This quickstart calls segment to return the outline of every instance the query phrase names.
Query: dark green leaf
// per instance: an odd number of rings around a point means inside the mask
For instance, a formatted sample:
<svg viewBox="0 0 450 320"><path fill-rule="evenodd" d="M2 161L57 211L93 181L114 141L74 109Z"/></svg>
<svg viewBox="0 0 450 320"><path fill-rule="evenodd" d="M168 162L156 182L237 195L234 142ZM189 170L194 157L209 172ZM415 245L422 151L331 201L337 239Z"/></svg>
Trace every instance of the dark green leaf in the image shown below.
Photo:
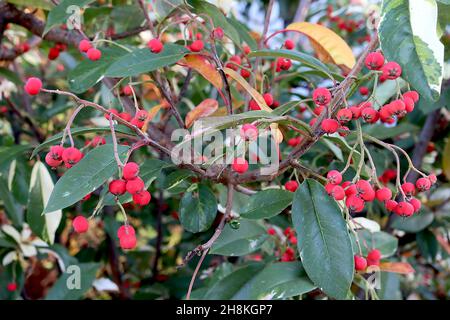
<svg viewBox="0 0 450 320"><path fill-rule="evenodd" d="M240 222L240 227L237 229L233 229L227 224L221 234L212 247L210 253L215 254L229 256L242 256L258 250L267 238L268 236L265 229L257 223L243 218Z"/></svg>
<svg viewBox="0 0 450 320"><path fill-rule="evenodd" d="M22 86L23 85L23 81L21 80L17 74L10 70L6 68L2 67L0 67L0 75L5 78L9 80L18 86Z"/></svg>
<svg viewBox="0 0 450 320"><path fill-rule="evenodd" d="M8 217L13 223L16 226L22 226L23 220L23 210L21 206L17 202L14 198L8 187L7 181L4 177L0 176L0 200L2 201Z"/></svg>
<svg viewBox="0 0 450 320"><path fill-rule="evenodd" d="M433 232L427 229L416 234L416 239L420 252L424 258L428 261L434 261L439 250L439 244Z"/></svg>
<svg viewBox="0 0 450 320"><path fill-rule="evenodd" d="M157 54L153 53L147 48L137 49L123 56L114 62L106 71L106 76L111 77L122 77L133 76L148 72L154 71L160 68L174 64L180 60L188 51L185 47L178 45L169 43L164 45L163 51Z"/></svg>
<svg viewBox="0 0 450 320"><path fill-rule="evenodd" d="M28 150L32 148L32 146L30 145L16 145L12 146L0 146L0 169L4 169L9 163L15 159L20 155L24 153Z"/></svg>
<svg viewBox="0 0 450 320"><path fill-rule="evenodd" d="M76 18L76 15L82 15L82 8L92 2L94 0L63 0L55 7L51 10L48 16L43 34L43 36L50 30L57 25L67 23L71 19L81 19L81 16Z"/></svg>
<svg viewBox="0 0 450 320"><path fill-rule="evenodd" d="M217 202L214 193L205 185L199 185L198 190L191 192L186 192L180 202L180 221L184 228L192 233L196 233L204 231L210 228L217 214Z"/></svg>
<svg viewBox="0 0 450 320"><path fill-rule="evenodd" d="M92 286L92 284L96 277L96 273L101 265L97 263L79 263L81 264L69 266L65 273L61 276L49 291L45 299L48 300L79 300ZM79 283L76 282L78 278ZM76 285L79 284L79 287Z"/></svg>
<svg viewBox="0 0 450 320"><path fill-rule="evenodd" d="M97 61L93 61L86 59L82 61L73 69L68 74L68 81L70 90L76 93L80 93L84 92L93 86L103 78L106 71L111 65L121 57L129 52L121 48L113 47L115 48L101 48L102 54L102 58Z"/></svg>
<svg viewBox="0 0 450 320"><path fill-rule="evenodd" d="M435 1L419 1L393 0L383 2L382 11L382 16L379 29L380 41L383 53L389 61L396 61L402 68L402 77L407 81L427 100L436 100L439 98L442 79L443 75L444 55L444 46L439 40L437 33L437 9ZM428 19L422 19L425 15Z"/></svg>
<svg viewBox="0 0 450 320"><path fill-rule="evenodd" d="M241 214L243 218L250 219L260 219L269 218L274 216L280 213L287 207L292 203L293 193L289 191L278 189L266 189L268 190L261 191L250 197L250 201L245 207Z"/></svg>
<svg viewBox="0 0 450 320"><path fill-rule="evenodd" d="M65 208L81 200L86 195L94 191L104 183L118 171L118 169L114 155L112 144L107 144L95 148L91 151L78 163L64 174L57 182L46 207L43 213L48 213ZM125 146L119 145L118 150L119 156L124 159L129 148Z"/></svg>
<svg viewBox="0 0 450 320"><path fill-rule="evenodd" d="M385 258L389 257L396 253L398 245L398 239L395 237L385 232L381 231L372 233L367 230L358 230L357 233L361 247L362 252L363 256L366 256L369 250L374 249L380 250L382 257ZM359 249L356 243L354 235L352 236L353 247L355 251L355 254L359 254Z"/></svg>
<svg viewBox="0 0 450 320"><path fill-rule="evenodd" d="M306 179L300 186L295 193L292 208L292 221L298 237L298 246L303 265L310 279L328 295L337 299L345 299L353 279L354 265L352 248L346 223L337 204L326 192L323 186L315 180Z"/></svg>
<svg viewBox="0 0 450 320"><path fill-rule="evenodd" d="M430 225L434 221L434 217L433 213L422 209L419 213L407 218L404 218L397 216L394 217L391 226L393 228L405 231L411 233L416 233L424 229Z"/></svg>

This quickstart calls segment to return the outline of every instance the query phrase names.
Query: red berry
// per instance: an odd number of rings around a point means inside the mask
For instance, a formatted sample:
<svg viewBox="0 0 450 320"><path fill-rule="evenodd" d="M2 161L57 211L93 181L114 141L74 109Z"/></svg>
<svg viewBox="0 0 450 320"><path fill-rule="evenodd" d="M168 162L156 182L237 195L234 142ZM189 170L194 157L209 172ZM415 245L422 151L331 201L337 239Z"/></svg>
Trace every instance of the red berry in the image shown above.
<svg viewBox="0 0 450 320"><path fill-rule="evenodd" d="M224 32L222 28L221 27L217 27L213 30L212 34L213 38L221 40L224 36Z"/></svg>
<svg viewBox="0 0 450 320"><path fill-rule="evenodd" d="M367 257L367 262L368 266L377 265L378 267L381 257L381 253L378 249L374 249L370 251L369 250Z"/></svg>
<svg viewBox="0 0 450 320"><path fill-rule="evenodd" d="M147 43L147 47L149 48L152 53L158 53L162 51L163 49L163 45L161 41L159 39L155 38L153 39L152 39Z"/></svg>
<svg viewBox="0 0 450 320"><path fill-rule="evenodd" d="M241 65L242 62L241 58L237 55L235 55L229 58L231 59L228 59L238 65Z"/></svg>
<svg viewBox="0 0 450 320"><path fill-rule="evenodd" d="M412 215L414 213L414 209L413 205L407 202L403 201L399 202L394 211L396 214L404 217L408 217Z"/></svg>
<svg viewBox="0 0 450 320"><path fill-rule="evenodd" d="M81 40L78 46L78 49L82 52L87 52L91 47L92 49L92 46L90 42L91 41L89 41L85 39L84 39L82 40Z"/></svg>
<svg viewBox="0 0 450 320"><path fill-rule="evenodd" d="M409 91L404 93L403 94L403 98L407 98L405 97L412 99L414 103L417 103L419 99L419 94L415 91Z"/></svg>
<svg viewBox="0 0 450 320"><path fill-rule="evenodd" d="M12 292L16 291L17 289L17 284L15 282L11 282L7 284L7 291Z"/></svg>
<svg viewBox="0 0 450 320"><path fill-rule="evenodd" d="M135 194L145 189L145 185L143 181L140 177L136 177L132 179L131 179L126 182L126 191L131 194Z"/></svg>
<svg viewBox="0 0 450 320"><path fill-rule="evenodd" d="M414 208L414 212L418 212L419 211L421 207L421 203L420 200L416 199L417 198L414 198L410 199L410 203L413 207Z"/></svg>
<svg viewBox="0 0 450 320"><path fill-rule="evenodd" d="M62 164L62 160L54 159L51 152L48 152L45 157L45 161L50 167L55 168Z"/></svg>
<svg viewBox="0 0 450 320"><path fill-rule="evenodd" d="M363 271L366 270L367 266L367 260L363 257L356 255L354 257L355 270L359 271Z"/></svg>
<svg viewBox="0 0 450 320"><path fill-rule="evenodd" d="M415 192L415 187L413 183L408 182L401 184L401 188L406 195L413 195Z"/></svg>
<svg viewBox="0 0 450 320"><path fill-rule="evenodd" d="M109 120L110 118L110 114L112 114L116 116L119 116L119 111L115 109L109 109L107 114L106 112L104 115L105 118Z"/></svg>
<svg viewBox="0 0 450 320"><path fill-rule="evenodd" d="M40 79L35 77L32 77L28 79L24 87L25 91L30 95L37 95L40 91L42 87L42 83Z"/></svg>
<svg viewBox="0 0 450 320"><path fill-rule="evenodd" d="M89 224L87 219L83 216L77 216L72 222L73 227L76 233L83 233L87 231L89 227Z"/></svg>
<svg viewBox="0 0 450 320"><path fill-rule="evenodd" d="M430 174L428 177L429 181L430 179L431 184L435 184L437 182L437 178L435 174Z"/></svg>
<svg viewBox="0 0 450 320"><path fill-rule="evenodd" d="M313 92L313 99L316 105L327 105L330 103L331 99L331 95L330 91L326 88L316 88Z"/></svg>
<svg viewBox="0 0 450 320"><path fill-rule="evenodd" d="M284 43L284 45L286 49L290 50L294 49L295 45L294 41L290 39L287 39Z"/></svg>
<svg viewBox="0 0 450 320"><path fill-rule="evenodd" d="M121 179L115 179L117 180L112 180L109 185L109 192L117 196L123 195L126 191L126 181Z"/></svg>
<svg viewBox="0 0 450 320"><path fill-rule="evenodd" d="M131 96L133 92L133 90L131 86L129 85L125 86L122 90L123 94L127 96Z"/></svg>
<svg viewBox="0 0 450 320"><path fill-rule="evenodd" d="M386 187L384 187L382 188L377 190L376 193L376 198L380 201L382 202L391 199L392 195L392 193L390 189Z"/></svg>
<svg viewBox="0 0 450 320"><path fill-rule="evenodd" d="M350 129L346 126L340 126L338 130L339 134L339 135L344 137L346 136L350 133Z"/></svg>
<svg viewBox="0 0 450 320"><path fill-rule="evenodd" d="M342 181L342 176L340 172L336 170L332 170L327 173L327 180L332 184L340 184Z"/></svg>
<svg viewBox="0 0 450 320"><path fill-rule="evenodd" d="M193 42L192 43L190 46L190 50L193 52L199 52L204 49L204 44L202 40L197 40Z"/></svg>
<svg viewBox="0 0 450 320"><path fill-rule="evenodd" d="M295 138L291 138L288 140L288 144L290 147L294 147L298 145L302 140L302 138L300 137L293 137Z"/></svg>
<svg viewBox="0 0 450 320"><path fill-rule="evenodd" d="M416 181L416 186L419 191L425 191L429 190L431 186L431 181L427 178L422 178L424 177L420 178Z"/></svg>
<svg viewBox="0 0 450 320"><path fill-rule="evenodd" d="M87 57L92 61L96 61L100 59L102 54L101 51L95 48L90 48L87 52Z"/></svg>
<svg viewBox="0 0 450 320"><path fill-rule="evenodd" d="M347 108L343 108L345 109L341 109L337 112L337 116L336 116L338 120L341 124L349 121L353 118L353 114L351 110Z"/></svg>
<svg viewBox="0 0 450 320"><path fill-rule="evenodd" d="M331 196L337 201L342 200L345 198L345 192L342 186L336 185L335 185L331 192Z"/></svg>
<svg viewBox="0 0 450 320"><path fill-rule="evenodd" d="M335 133L338 129L339 128L339 124L337 120L331 119L324 119L321 124L321 126L322 130L329 134Z"/></svg>
<svg viewBox="0 0 450 320"><path fill-rule="evenodd" d="M148 204L149 203L151 199L151 195L148 191L144 190L137 193L133 194L132 198L133 198L134 203L140 206L144 206Z"/></svg>
<svg viewBox="0 0 450 320"><path fill-rule="evenodd" d="M135 118L134 118L129 122L133 125L139 128L139 129L143 128L143 127L145 123L144 121L139 121L139 119Z"/></svg>
<svg viewBox="0 0 450 320"><path fill-rule="evenodd" d="M385 204L386 209L390 212L395 211L396 208L398 204L395 200L387 200Z"/></svg>
<svg viewBox="0 0 450 320"><path fill-rule="evenodd" d="M357 106L352 106L349 108L352 113L353 119L355 120L360 118L361 114L361 108Z"/></svg>
<svg viewBox="0 0 450 320"><path fill-rule="evenodd" d="M137 241L136 236L131 234L123 234L120 238L120 242L119 240L120 246L121 248L126 250L127 249L131 249L135 248Z"/></svg>
<svg viewBox="0 0 450 320"><path fill-rule="evenodd" d="M347 197L346 201L346 205L349 210L353 212L361 212L364 208L364 202L362 199L355 195L351 195Z"/></svg>
<svg viewBox="0 0 450 320"><path fill-rule="evenodd" d="M379 117L379 112L374 109L370 107L366 107L368 108L363 108L361 112L361 116L364 120L365 122L370 123L374 123L378 121Z"/></svg>
<svg viewBox="0 0 450 320"><path fill-rule="evenodd" d="M128 122L130 122L131 121L133 117L127 112L121 112L120 114L119 112L119 117L124 120Z"/></svg>
<svg viewBox="0 0 450 320"><path fill-rule="evenodd" d="M273 97L270 93L266 93L262 95L264 96L263 97L267 105L270 106L272 105L274 101Z"/></svg>
<svg viewBox="0 0 450 320"><path fill-rule="evenodd" d="M89 194L85 195L82 200L82 201L86 201L90 199L92 195L90 192Z"/></svg>
<svg viewBox="0 0 450 320"><path fill-rule="evenodd" d="M359 89L360 94L366 96L364 95L368 95L369 91L369 89L365 86L361 86Z"/></svg>
<svg viewBox="0 0 450 320"><path fill-rule="evenodd" d="M258 129L255 125L251 124L245 124L241 127L240 132L240 134L242 138L242 139L247 140L253 141L257 139L258 135Z"/></svg>
<svg viewBox="0 0 450 320"><path fill-rule="evenodd" d="M404 96L403 101L405 105L405 111L409 113L413 111L414 109L414 102L411 98L407 97L405 97Z"/></svg>
<svg viewBox="0 0 450 320"><path fill-rule="evenodd" d="M358 194L363 200L368 201L373 201L375 197L375 192L373 188L369 182L365 180L360 180L356 183L356 187Z"/></svg>
<svg viewBox="0 0 450 320"><path fill-rule="evenodd" d="M313 113L318 116L320 116L321 113L325 110L325 106L318 106L313 109Z"/></svg>
<svg viewBox="0 0 450 320"><path fill-rule="evenodd" d="M139 166L137 163L133 162L128 162L123 168L123 178L127 180L133 179L134 178L138 176L139 172Z"/></svg>
<svg viewBox="0 0 450 320"><path fill-rule="evenodd" d="M349 186L345 187L344 186L346 196L348 197L352 195L358 195L358 192L355 184L350 184Z"/></svg>
<svg viewBox="0 0 450 320"><path fill-rule="evenodd" d="M142 122L146 121L146 120L148 116L148 112L145 110L141 110L139 111L135 114L135 118L139 121Z"/></svg>
<svg viewBox="0 0 450 320"><path fill-rule="evenodd" d="M120 227L119 228L117 232L117 235L119 239L124 235L128 234L131 235L135 235L135 229L130 225L123 225Z"/></svg>
<svg viewBox="0 0 450 320"><path fill-rule="evenodd" d="M247 161L243 158L235 158L233 161L232 165L232 169L236 172L240 174L241 174L247 171L249 166Z"/></svg>
<svg viewBox="0 0 450 320"><path fill-rule="evenodd" d="M268 234L272 236L276 234L276 232L274 228L269 228L267 231Z"/></svg>
<svg viewBox="0 0 450 320"><path fill-rule="evenodd" d="M384 57L381 53L377 52L373 52L368 54L365 60L365 64L368 69L373 70L378 70L383 66L384 62Z"/></svg>
<svg viewBox="0 0 450 320"><path fill-rule="evenodd" d="M258 103L253 99L249 101L249 109L254 111L257 110L261 110L261 109Z"/></svg>
<svg viewBox="0 0 450 320"><path fill-rule="evenodd" d="M382 68L383 75L388 79L392 80L396 79L401 75L402 71L402 70L399 64L395 62L391 61L391 62L386 63Z"/></svg>
<svg viewBox="0 0 450 320"><path fill-rule="evenodd" d="M245 45L244 47L243 45L243 50L246 55L247 55L251 52L251 48L249 46Z"/></svg>
<svg viewBox="0 0 450 320"><path fill-rule="evenodd" d="M293 180L291 180L285 183L285 189L291 192L295 192L297 190L298 186L299 186L297 182Z"/></svg>
<svg viewBox="0 0 450 320"><path fill-rule="evenodd" d="M77 163L82 159L83 155L80 150L74 147L65 148L62 154L62 160L64 161L66 168L70 168Z"/></svg>
<svg viewBox="0 0 450 320"><path fill-rule="evenodd" d="M57 59L60 53L60 51L55 47L51 47L48 54L48 58L49 60L53 60Z"/></svg>
<svg viewBox="0 0 450 320"><path fill-rule="evenodd" d="M243 78L249 78L251 74L252 73L248 70L246 69L242 69L241 68L240 73Z"/></svg>

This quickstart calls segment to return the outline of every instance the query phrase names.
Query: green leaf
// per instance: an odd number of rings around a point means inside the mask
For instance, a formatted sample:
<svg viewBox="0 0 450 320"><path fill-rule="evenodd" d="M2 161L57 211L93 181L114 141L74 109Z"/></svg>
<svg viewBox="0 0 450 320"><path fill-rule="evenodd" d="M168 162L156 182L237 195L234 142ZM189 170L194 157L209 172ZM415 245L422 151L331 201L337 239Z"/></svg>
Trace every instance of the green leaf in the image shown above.
<svg viewBox="0 0 450 320"><path fill-rule="evenodd" d="M264 242L268 237L266 230L260 224L249 220L243 219L239 221L241 226L237 229L233 229L227 224L221 234L212 247L210 251L211 254L215 254L227 256L241 256L246 255L259 249Z"/></svg>
<svg viewBox="0 0 450 320"><path fill-rule="evenodd" d="M166 177L165 178L163 182L163 189L172 193L179 193L185 191L190 185L187 179L196 175L192 171L186 170L177 170L173 172L172 172Z"/></svg>
<svg viewBox="0 0 450 320"><path fill-rule="evenodd" d="M378 139L383 140L388 138L392 138L407 132L412 134L417 133L420 129L420 127L408 122L403 122L394 127L386 127L385 125L381 124L363 125L363 131L368 134Z"/></svg>
<svg viewBox="0 0 450 320"><path fill-rule="evenodd" d="M30 158L32 158L38 154L41 151L53 145L60 143L63 135L63 131L49 138L34 149ZM76 136L91 133L110 133L110 127L96 127L92 128L88 127L79 127L77 128L72 128L71 131L72 136ZM129 128L122 126L118 126L114 129L116 134L133 134Z"/></svg>
<svg viewBox="0 0 450 320"><path fill-rule="evenodd" d="M0 169L3 169L10 164L11 160L12 161L25 152L32 148L32 146L30 145L15 145L13 146L0 146Z"/></svg>
<svg viewBox="0 0 450 320"><path fill-rule="evenodd" d="M264 269L253 278L249 292L249 299L268 300L281 299L285 299L303 294L314 290L316 287L308 277L304 269L299 261L292 262L280 262L268 264Z"/></svg>
<svg viewBox="0 0 450 320"><path fill-rule="evenodd" d="M436 255L438 254L439 248L439 244L433 232L428 229L426 229L416 234L416 239L419 250L422 256L428 261L435 261Z"/></svg>
<svg viewBox="0 0 450 320"><path fill-rule="evenodd" d="M403 218L398 216L393 217L393 220L391 226L393 228L405 231L411 233L416 233L426 228L433 222L434 218L434 214L429 211L422 210L419 213L407 218Z"/></svg>
<svg viewBox="0 0 450 320"><path fill-rule="evenodd" d="M48 201L50 195L54 188L54 184L51 176L46 167L42 162L38 161L33 167L31 177L28 203L27 208L27 221L34 233L43 239L47 240L52 245L54 242L56 230L58 229L62 216L62 210L57 210L42 216L42 213Z"/></svg>
<svg viewBox="0 0 450 320"><path fill-rule="evenodd" d="M119 33L120 32L126 32L127 30L131 30L140 26L145 21L145 17L143 11L139 5L121 5L115 4L112 11L109 16L114 23L115 31Z"/></svg>
<svg viewBox="0 0 450 320"><path fill-rule="evenodd" d="M155 14L158 21L162 21L163 20L175 9L182 4L183 4L183 0L154 0L153 3L153 10Z"/></svg>
<svg viewBox="0 0 450 320"><path fill-rule="evenodd" d="M204 296L205 299L216 300L222 300L245 299L241 297L245 294L241 292L243 292L248 286L255 274L256 274L263 270L264 265L261 263L251 263L247 265L239 268L229 275L220 280L213 285L207 292Z"/></svg>
<svg viewBox="0 0 450 320"><path fill-rule="evenodd" d="M439 98L442 79L443 77L444 55L444 46L439 40L437 33L437 5L434 0L424 1L392 0L390 1L383 1L379 31L380 42L383 53L389 61L395 61L400 64L403 70L402 77L408 82L426 99L435 101Z"/></svg>
<svg viewBox="0 0 450 320"><path fill-rule="evenodd" d="M357 233L359 241L361 245L362 255L366 256L371 249L376 249L380 250L382 258L386 258L391 256L395 254L397 250L398 244L398 239L395 237L385 232L381 231L373 233L367 230L358 230ZM352 233L352 241L355 254L359 254L359 249L356 243L354 235Z"/></svg>
<svg viewBox="0 0 450 320"><path fill-rule="evenodd" d="M122 77L133 76L148 72L154 71L160 68L174 64L180 60L188 51L185 47L178 45L169 43L164 45L164 48L162 52L156 54L151 52L148 48L137 49L123 56L114 62L106 71L105 77Z"/></svg>
<svg viewBox="0 0 450 320"><path fill-rule="evenodd" d="M48 213L68 207L81 200L86 195L94 191L104 183L118 171L116 161L114 157L113 144L107 144L95 148L86 155L83 159L64 174L57 182L46 207L43 213ZM119 156L124 159L129 148L130 147L119 145L118 150Z"/></svg>
<svg viewBox="0 0 450 320"><path fill-rule="evenodd" d="M21 227L23 222L23 212L22 208L18 203L13 196L12 192L9 190L7 181L4 177L0 175L0 199L3 203L3 206L9 219L12 221L15 226Z"/></svg>
<svg viewBox="0 0 450 320"><path fill-rule="evenodd" d="M93 86L103 78L106 71L111 65L121 57L129 52L121 48L113 47L115 48L102 48L102 58L97 61L92 61L86 58L68 73L68 81L70 90L76 93L81 93L86 91Z"/></svg>
<svg viewBox="0 0 450 320"><path fill-rule="evenodd" d="M190 232L195 233L201 232L209 229L214 221L217 214L217 202L214 193L205 185L199 185L198 190L192 192L188 192L184 194L180 202L180 221L184 228Z"/></svg>
<svg viewBox="0 0 450 320"><path fill-rule="evenodd" d="M17 74L10 70L4 67L0 67L0 75L5 78L12 82L18 86L22 86L23 85L23 81L21 80Z"/></svg>
<svg viewBox="0 0 450 320"><path fill-rule="evenodd" d="M303 64L322 73L331 79L333 79L331 72L328 67L319 60L307 54L302 53L297 51L282 49L274 50L266 49L262 49L264 50L253 51L247 56L252 57L272 57L276 58L281 57L301 62Z"/></svg>
<svg viewBox="0 0 450 320"><path fill-rule="evenodd" d="M14 4L20 6L29 6L34 8L38 8L49 11L50 10L54 7L53 3L49 0L7 0L6 2Z"/></svg>
<svg viewBox="0 0 450 320"><path fill-rule="evenodd" d="M298 248L303 265L310 279L328 295L337 299L345 299L352 283L354 270L353 252L346 223L337 204L326 192L323 186L315 180L306 179L300 186L295 193L292 208L292 221L298 237Z"/></svg>
<svg viewBox="0 0 450 320"><path fill-rule="evenodd" d="M316 287L308 278L300 262L296 261L294 262L281 262L268 264L263 269L261 264L255 263L249 264L234 271L218 281L208 290L204 296L205 299L220 299L261 300L285 299L312 291Z"/></svg>
<svg viewBox="0 0 450 320"><path fill-rule="evenodd" d="M96 277L96 274L100 266L100 263L82 263L75 265L71 265L61 277L57 281L49 291L45 299L48 300L77 300L83 297L83 296L92 286L92 284ZM79 283L76 283L78 279Z"/></svg>
<svg viewBox="0 0 450 320"><path fill-rule="evenodd" d="M55 7L51 10L47 18L45 27L42 37L46 34L54 27L59 24L67 23L71 17L76 19L75 15L79 13L81 16L82 12L82 8L87 5L94 1L92 0L63 0ZM81 19L81 17L78 18Z"/></svg>
<svg viewBox="0 0 450 320"><path fill-rule="evenodd" d="M238 32L241 39L243 41L252 49L250 50L256 50L257 48L257 43L255 39L250 35L249 30L246 25L245 25L233 17L229 17L228 21L235 29Z"/></svg>
<svg viewBox="0 0 450 320"><path fill-rule="evenodd" d="M261 191L250 197L250 200L246 206L241 214L242 217L248 219L260 219L269 218L279 214L292 203L293 193L289 191L278 189L266 189L268 190Z"/></svg>
<svg viewBox="0 0 450 320"><path fill-rule="evenodd" d="M148 189L151 184L161 173L162 169L167 168L173 166L170 163L156 159L148 159L140 166L139 175L145 184L145 188ZM108 193L105 197L103 201L104 205L115 205L116 202L115 198L112 194ZM130 202L133 196L127 193L119 197L119 200L122 204Z"/></svg>
<svg viewBox="0 0 450 320"><path fill-rule="evenodd" d="M228 36L235 44L240 45L240 39L239 34L233 26L228 20L219 8L212 4L205 1L199 0L188 0L187 3L192 6L191 11L199 15L205 15L209 17L213 21L214 27L221 27L223 30L226 36ZM212 29L209 19L205 19L205 22L209 29Z"/></svg>

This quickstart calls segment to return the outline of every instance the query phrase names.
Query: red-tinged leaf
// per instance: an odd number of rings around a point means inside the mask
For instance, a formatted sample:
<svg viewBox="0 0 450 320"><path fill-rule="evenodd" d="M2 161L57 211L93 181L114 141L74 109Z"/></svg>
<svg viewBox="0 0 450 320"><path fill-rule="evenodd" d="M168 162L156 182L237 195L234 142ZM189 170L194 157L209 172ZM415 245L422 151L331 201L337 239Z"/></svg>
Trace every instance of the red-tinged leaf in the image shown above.
<svg viewBox="0 0 450 320"><path fill-rule="evenodd" d="M446 239L441 235L440 234L436 234L436 239L438 242L447 253L450 254L450 245Z"/></svg>
<svg viewBox="0 0 450 320"><path fill-rule="evenodd" d="M382 262L379 267L381 271L396 273L403 274L407 274L414 273L415 271L412 266L408 263L402 262Z"/></svg>
<svg viewBox="0 0 450 320"><path fill-rule="evenodd" d="M195 70L199 73L215 87L219 90L223 89L223 83L222 78L220 74L217 70L205 57L198 55L191 55L186 56L183 61L186 65Z"/></svg>
<svg viewBox="0 0 450 320"><path fill-rule="evenodd" d="M187 128L191 127L194 122L200 118L202 118L207 117L215 112L218 108L218 101L213 99L206 99L203 101L197 106L192 110L187 113L185 120L185 124Z"/></svg>

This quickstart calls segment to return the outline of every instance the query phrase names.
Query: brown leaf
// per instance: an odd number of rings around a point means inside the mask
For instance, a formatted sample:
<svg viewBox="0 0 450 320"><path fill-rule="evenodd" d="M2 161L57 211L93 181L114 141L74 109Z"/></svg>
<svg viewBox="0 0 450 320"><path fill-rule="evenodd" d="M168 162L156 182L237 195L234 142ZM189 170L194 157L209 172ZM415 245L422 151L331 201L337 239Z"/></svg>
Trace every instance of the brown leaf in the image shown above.
<svg viewBox="0 0 450 320"><path fill-rule="evenodd" d="M415 271L412 266L408 263L404 262L383 262L379 265L381 271L396 273L403 274L407 274L414 273Z"/></svg>
<svg viewBox="0 0 450 320"><path fill-rule="evenodd" d="M187 128L191 127L194 122L200 118L202 118L207 117L215 112L218 108L218 101L213 99L206 99L203 101L197 106L192 110L187 113L185 120L185 124Z"/></svg>
<svg viewBox="0 0 450 320"><path fill-rule="evenodd" d="M195 70L199 73L215 87L219 90L222 90L223 84L222 78L219 72L205 57L198 55L194 55L190 54L185 56L183 63L184 63L191 68Z"/></svg>

